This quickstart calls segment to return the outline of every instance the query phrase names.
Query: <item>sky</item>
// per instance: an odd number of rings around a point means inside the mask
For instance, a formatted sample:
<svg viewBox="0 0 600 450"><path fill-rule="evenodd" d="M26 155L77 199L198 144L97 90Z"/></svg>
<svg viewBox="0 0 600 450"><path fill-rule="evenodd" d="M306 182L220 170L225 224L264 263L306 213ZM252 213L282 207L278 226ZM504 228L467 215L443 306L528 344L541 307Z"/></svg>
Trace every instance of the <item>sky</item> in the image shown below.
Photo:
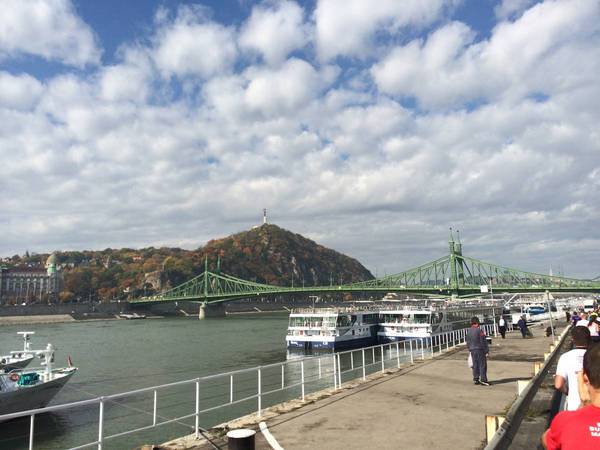
<svg viewBox="0 0 600 450"><path fill-rule="evenodd" d="M596 0L377 0L250 1L244 0L178 1L0 0L0 256L64 250L159 246L197 248L210 239L245 230L262 222L262 208L268 208L269 221L354 257L378 275L395 273L447 254L448 227L460 230L465 255L524 270L590 278L600 274L600 3Z"/></svg>

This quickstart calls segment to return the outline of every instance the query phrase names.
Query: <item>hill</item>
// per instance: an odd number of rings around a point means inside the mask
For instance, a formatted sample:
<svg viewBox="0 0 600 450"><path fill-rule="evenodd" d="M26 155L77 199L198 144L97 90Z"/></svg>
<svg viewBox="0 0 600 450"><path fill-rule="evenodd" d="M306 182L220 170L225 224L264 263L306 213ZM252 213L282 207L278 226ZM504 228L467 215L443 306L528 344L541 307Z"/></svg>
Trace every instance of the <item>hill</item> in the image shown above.
<svg viewBox="0 0 600 450"><path fill-rule="evenodd" d="M222 271L249 280L264 283L282 285L291 285L293 278L294 285L328 285L332 279L334 283L346 283L365 280L373 277L371 273L355 259L318 244L311 240L272 224L265 224L259 227L221 239L209 241L202 250L202 254L213 258L220 254Z"/></svg>
<svg viewBox="0 0 600 450"><path fill-rule="evenodd" d="M177 285L203 272L205 257L209 257L209 270L216 271L219 258L222 272L252 281L280 285L328 285L330 281L346 283L373 278L372 274L356 260L319 244L300 235L271 224L264 225L220 239L211 240L206 245L195 250L185 250L177 248L109 249L98 251L72 251L56 252L58 266L63 275L62 289L57 300L70 301L124 299L153 294ZM2 264L8 267L43 267L49 254L21 255L3 259ZM27 299L19 298L12 301L35 301L40 299Z"/></svg>

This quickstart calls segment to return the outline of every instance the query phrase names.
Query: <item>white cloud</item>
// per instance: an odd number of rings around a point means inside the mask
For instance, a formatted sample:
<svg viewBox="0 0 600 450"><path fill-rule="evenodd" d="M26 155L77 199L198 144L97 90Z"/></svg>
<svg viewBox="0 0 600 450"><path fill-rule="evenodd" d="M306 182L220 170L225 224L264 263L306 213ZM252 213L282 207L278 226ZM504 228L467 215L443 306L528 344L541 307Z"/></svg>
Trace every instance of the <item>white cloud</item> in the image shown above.
<svg viewBox="0 0 600 450"><path fill-rule="evenodd" d="M599 53L600 6L595 0L568 0L560 2L549 2L535 5L514 22L502 22L493 30L490 39L482 41L474 41L475 33L463 23L452 22L436 30L425 39L418 39L394 49L382 60L372 67L371 73L381 91L404 97L414 97L426 108L454 106L462 106L464 102L504 98L513 100L534 94L551 94L562 90L568 85L592 82L598 70L597 58L582 58L582 54L593 55Z"/></svg>
<svg viewBox="0 0 600 450"><path fill-rule="evenodd" d="M537 0L502 0L500 4L494 7L494 12L497 18L503 20L511 18L518 16L533 4Z"/></svg>
<svg viewBox="0 0 600 450"><path fill-rule="evenodd" d="M539 4L524 12L518 20L497 25L488 39L479 40L477 32L458 22L447 22L391 51L369 71L364 62L352 58L337 66L323 66L308 48L299 58L276 52L257 62L248 54L235 57L235 30L208 20L203 11L184 9L173 19L165 9L158 14L157 29L135 43L124 43L115 62L86 72L70 71L39 81L29 75L0 72L0 147L3 238L0 253L24 252L23 241L32 250L158 245L200 246L206 239L245 229L260 220L261 208L267 207L274 222L359 258L378 274L395 272L443 255L448 225L461 228L469 255L525 269L546 271L551 262L563 263L567 274L595 275L600 259L593 245L598 242L600 141L597 74L600 70L596 4L564 1ZM197 28L229 36L221 54L208 67L183 56L159 63L157 51L182 29L190 40L183 40L186 55L193 55ZM393 28L394 14L379 23L386 34ZM403 97L412 96L427 109L412 109ZM571 245L578 250L579 262L564 253ZM484 100L467 109L464 102ZM276 2L260 8L278 10ZM359 46L369 41L369 30ZM182 89L173 96L172 86Z"/></svg>
<svg viewBox="0 0 600 450"><path fill-rule="evenodd" d="M153 77L152 65L146 52L140 49L134 48L125 48L122 50L123 56L123 62L110 66L106 66L102 69L99 80L102 99L110 101L134 101L141 102L148 98L150 89L149 84Z"/></svg>
<svg viewBox="0 0 600 450"><path fill-rule="evenodd" d="M82 67L88 64L99 64L101 53L92 30L77 15L70 0L0 0L0 59L17 57L23 54L38 56L48 60L56 60L65 64Z"/></svg>
<svg viewBox="0 0 600 450"><path fill-rule="evenodd" d="M445 5L453 2L442 0L409 0L405 1L387 0L380 0L371 2L360 0L319 0L314 15L316 26L316 39L318 53L321 59L326 60L339 56L347 56L364 57L370 54L373 47L373 37L375 33L384 31L397 32L400 28L410 26L418 27L429 24L441 16Z"/></svg>
<svg viewBox="0 0 600 450"><path fill-rule="evenodd" d="M293 1L283 1L271 6L262 5L254 7L250 17L242 28L239 40L241 48L249 49L260 53L268 64L278 64L285 60L290 51L303 47L308 41L308 31L303 19L304 10Z"/></svg>
<svg viewBox="0 0 600 450"><path fill-rule="evenodd" d="M250 109L267 115L280 114L291 112L304 105L319 94L320 88L320 80L319 75L313 67L305 61L293 58L289 60L277 70L264 69L251 69L246 73L249 83L245 91L245 101Z"/></svg>
<svg viewBox="0 0 600 450"><path fill-rule="evenodd" d="M11 108L27 110L32 108L38 100L43 90L42 84L36 79L26 74L15 76L6 72L0 71L0 108Z"/></svg>
<svg viewBox="0 0 600 450"><path fill-rule="evenodd" d="M161 23L161 27L157 33L154 57L158 69L166 76L174 75L179 76L199 76L205 78L227 71L231 68L235 60L237 53L234 30L214 22L209 21L196 9L181 7L174 21Z"/></svg>

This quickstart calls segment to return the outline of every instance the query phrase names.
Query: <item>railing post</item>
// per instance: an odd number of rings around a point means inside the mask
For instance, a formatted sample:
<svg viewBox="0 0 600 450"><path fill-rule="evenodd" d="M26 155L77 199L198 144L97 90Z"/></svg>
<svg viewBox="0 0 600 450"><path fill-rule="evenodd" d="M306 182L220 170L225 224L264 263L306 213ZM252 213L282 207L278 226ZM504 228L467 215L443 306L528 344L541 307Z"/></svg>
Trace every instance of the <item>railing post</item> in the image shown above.
<svg viewBox="0 0 600 450"><path fill-rule="evenodd" d="M103 440L103 433L104 411L104 397L100 397L99 412L98 438L98 450L102 450Z"/></svg>
<svg viewBox="0 0 600 450"><path fill-rule="evenodd" d="M199 378L197 378L195 384L195 394L196 398L195 405L195 437L198 438L200 437L199 428L199 422L200 400L200 382Z"/></svg>
<svg viewBox="0 0 600 450"><path fill-rule="evenodd" d="M350 353L351 357L351 370L354 370L354 361L353 352L351 349Z"/></svg>
<svg viewBox="0 0 600 450"><path fill-rule="evenodd" d="M305 399L305 386L304 367L304 360L302 360L301 363L301 383L302 401L306 400Z"/></svg>
<svg viewBox="0 0 600 450"><path fill-rule="evenodd" d="M449 335L450 334L446 333L446 348L448 351L450 347L449 340Z"/></svg>
<svg viewBox="0 0 600 450"><path fill-rule="evenodd" d="M336 360L336 353L332 354L333 360L333 373L334 385L334 389L338 390L337 389L337 379Z"/></svg>
<svg viewBox="0 0 600 450"><path fill-rule="evenodd" d="M341 372L342 372L341 363L340 353L337 353L338 365L338 388L341 388L342 381Z"/></svg>
<svg viewBox="0 0 600 450"><path fill-rule="evenodd" d="M258 416L260 417L262 413L262 397L261 374L261 370L260 365L257 370L258 378Z"/></svg>
<svg viewBox="0 0 600 450"><path fill-rule="evenodd" d="M35 416L33 413L30 417L30 424L29 443L29 450L33 450L34 434L34 420Z"/></svg>
<svg viewBox="0 0 600 450"><path fill-rule="evenodd" d="M285 364L282 364L281 369L281 388L284 389L285 385Z"/></svg>
<svg viewBox="0 0 600 450"><path fill-rule="evenodd" d="M400 342L396 341L396 352L397 362L397 366L399 369L401 365L400 362L399 347L399 343Z"/></svg>
<svg viewBox="0 0 600 450"><path fill-rule="evenodd" d="M318 378L321 379L322 375L322 368L321 357L319 357L318 360Z"/></svg>
<svg viewBox="0 0 600 450"><path fill-rule="evenodd" d="M230 403L233 403L233 374L231 374L230 377Z"/></svg>
<svg viewBox="0 0 600 450"><path fill-rule="evenodd" d="M372 362L374 365L375 361L375 348L373 345L372 350Z"/></svg>
<svg viewBox="0 0 600 450"><path fill-rule="evenodd" d="M413 348L412 341L414 340L410 339L409 341L410 351L410 358L411 364L414 364Z"/></svg>
<svg viewBox="0 0 600 450"><path fill-rule="evenodd" d="M153 426L156 426L157 420L157 391L155 388L153 391Z"/></svg>
<svg viewBox="0 0 600 450"><path fill-rule="evenodd" d="M362 353L362 371L363 381L366 380L366 368L365 357L365 353L364 348L361 349Z"/></svg>
<svg viewBox="0 0 600 450"><path fill-rule="evenodd" d="M382 373L386 372L385 371L384 353L383 343L380 347L381 355L381 359Z"/></svg>
<svg viewBox="0 0 600 450"><path fill-rule="evenodd" d="M421 359L424 360L425 360L424 347L424 342L422 337L421 340Z"/></svg>

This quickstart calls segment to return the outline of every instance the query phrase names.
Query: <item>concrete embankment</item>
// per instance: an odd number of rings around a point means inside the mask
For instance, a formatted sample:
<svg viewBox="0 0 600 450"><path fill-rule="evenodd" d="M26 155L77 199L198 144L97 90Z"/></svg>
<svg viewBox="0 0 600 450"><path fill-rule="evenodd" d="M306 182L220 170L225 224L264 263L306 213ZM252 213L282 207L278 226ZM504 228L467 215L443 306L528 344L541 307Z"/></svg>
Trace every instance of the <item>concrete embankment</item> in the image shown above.
<svg viewBox="0 0 600 450"><path fill-rule="evenodd" d="M17 325L38 324L57 323L72 322L76 320L70 315L66 314L57 314L55 315L38 315L16 316L8 316L0 317L0 326L5 325Z"/></svg>
<svg viewBox="0 0 600 450"><path fill-rule="evenodd" d="M270 408L263 413L262 417L250 416L228 423L227 428L248 427L258 429L258 423L263 421L280 446L286 449L363 449L367 448L388 449L408 448L413 449L481 449L485 444L485 415L504 415L517 396L517 380L529 380L533 375L533 362L542 362L553 339L544 335L544 327L534 327L534 339L522 339L518 332L509 333L506 339L494 338L490 353L488 374L492 386L473 385L467 362L468 351L463 347L430 360L374 377L365 383L355 382L353 388L327 393L319 399L303 403L296 401ZM163 448L204 450L215 447L186 438L163 445ZM271 449L260 430L257 434L256 449ZM226 440L217 437L215 443L222 448L226 448Z"/></svg>

